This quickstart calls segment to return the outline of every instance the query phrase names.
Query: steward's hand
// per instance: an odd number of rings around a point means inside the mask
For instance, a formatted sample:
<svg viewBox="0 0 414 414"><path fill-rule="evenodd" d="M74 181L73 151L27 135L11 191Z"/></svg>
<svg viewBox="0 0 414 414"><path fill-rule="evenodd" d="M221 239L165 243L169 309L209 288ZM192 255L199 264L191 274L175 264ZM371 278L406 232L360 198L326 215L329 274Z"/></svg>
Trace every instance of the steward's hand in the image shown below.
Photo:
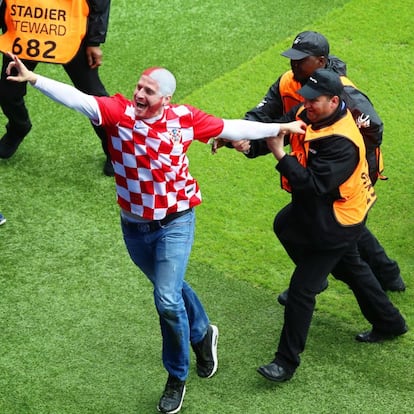
<svg viewBox="0 0 414 414"><path fill-rule="evenodd" d="M292 133L293 134L305 134L306 130L306 125L303 121L300 120L287 123L281 123L280 126L280 134L278 135L282 134L284 135Z"/></svg>
<svg viewBox="0 0 414 414"><path fill-rule="evenodd" d="M232 144L235 149L240 152L247 153L249 152L250 148L251 145L249 140L242 140L238 141L233 141Z"/></svg>
<svg viewBox="0 0 414 414"><path fill-rule="evenodd" d="M229 141L221 138L215 138L212 143L211 149L211 153L214 154L216 154L218 149L226 145L226 141L227 142Z"/></svg>
<svg viewBox="0 0 414 414"><path fill-rule="evenodd" d="M286 154L284 151L284 135L283 133L279 133L279 135L275 137L270 137L266 140L268 148L272 152L274 156L278 161L283 158Z"/></svg>
<svg viewBox="0 0 414 414"><path fill-rule="evenodd" d="M98 46L87 46L86 51L86 55L88 64L91 69L97 68L97 67L101 66L102 63L103 53L100 47Z"/></svg>

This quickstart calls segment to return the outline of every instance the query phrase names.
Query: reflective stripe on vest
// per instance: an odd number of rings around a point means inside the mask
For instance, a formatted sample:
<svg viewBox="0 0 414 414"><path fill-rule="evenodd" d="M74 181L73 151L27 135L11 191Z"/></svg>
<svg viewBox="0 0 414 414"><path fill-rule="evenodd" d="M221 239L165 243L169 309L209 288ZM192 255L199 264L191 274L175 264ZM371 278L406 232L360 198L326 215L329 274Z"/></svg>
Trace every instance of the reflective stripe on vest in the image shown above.
<svg viewBox="0 0 414 414"><path fill-rule="evenodd" d="M67 63L75 56L86 33L89 8L86 0L7 0L5 13L6 33L0 36L0 51L5 52L12 52L20 58L25 59L53 63Z"/></svg>

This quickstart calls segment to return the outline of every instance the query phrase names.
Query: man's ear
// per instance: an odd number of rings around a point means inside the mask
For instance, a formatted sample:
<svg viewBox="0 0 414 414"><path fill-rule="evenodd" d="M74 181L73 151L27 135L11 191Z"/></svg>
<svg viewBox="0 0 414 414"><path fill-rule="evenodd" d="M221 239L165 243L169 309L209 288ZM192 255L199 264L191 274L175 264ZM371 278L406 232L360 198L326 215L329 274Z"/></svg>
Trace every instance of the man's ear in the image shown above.
<svg viewBox="0 0 414 414"><path fill-rule="evenodd" d="M318 56L319 66L321 68L325 68L327 64L327 58L324 56Z"/></svg>
<svg viewBox="0 0 414 414"><path fill-rule="evenodd" d="M340 98L340 97L336 95L332 97L331 101L335 106L339 104Z"/></svg>

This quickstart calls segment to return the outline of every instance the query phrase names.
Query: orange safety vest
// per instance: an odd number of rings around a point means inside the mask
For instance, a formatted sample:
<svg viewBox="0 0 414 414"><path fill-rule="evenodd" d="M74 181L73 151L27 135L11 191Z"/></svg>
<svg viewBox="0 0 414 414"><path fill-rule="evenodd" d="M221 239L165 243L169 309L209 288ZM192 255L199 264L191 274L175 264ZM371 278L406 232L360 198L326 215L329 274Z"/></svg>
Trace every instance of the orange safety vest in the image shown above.
<svg viewBox="0 0 414 414"><path fill-rule="evenodd" d="M302 87L301 83L294 79L293 71L291 70L282 75L279 82L279 91L282 101L284 114L288 112L295 106L303 102L304 98L296 92ZM296 134L290 134L290 142L291 150L293 154L297 152L299 146L299 151L302 145L303 137ZM388 179L381 175L384 169L384 165L382 153L380 147L375 148L376 153L378 174L379 179ZM357 90L356 86L345 76L340 76L341 81L344 86L351 86ZM289 192L289 186L285 178L282 176L282 187Z"/></svg>
<svg viewBox="0 0 414 414"><path fill-rule="evenodd" d="M8 30L0 38L0 51L5 52L11 52L22 59L53 63L67 63L75 56L86 33L89 10L88 3L84 0L6 0L5 21Z"/></svg>
<svg viewBox="0 0 414 414"><path fill-rule="evenodd" d="M346 181L339 186L339 190L340 198L333 202L333 211L337 221L344 226L359 224L365 219L366 215L376 200L376 195L368 173L368 166L365 154L365 145L361 134L352 116L351 112L347 109L347 114L342 118L333 124L314 131L310 125L306 128L306 134L302 136L302 145L297 147L295 155L299 162L306 168L310 144L313 140L322 139L329 139L329 136L338 135L350 140L356 145L359 151L359 162L352 174ZM304 108L303 107L298 111L298 115Z"/></svg>
<svg viewBox="0 0 414 414"><path fill-rule="evenodd" d="M288 112L295 106L304 101L304 98L296 92L302 87L301 83L294 79L293 72L290 70L281 76L279 83L279 92L282 100L284 113ZM341 81L344 86L351 86L357 89L355 85L345 76L340 76Z"/></svg>

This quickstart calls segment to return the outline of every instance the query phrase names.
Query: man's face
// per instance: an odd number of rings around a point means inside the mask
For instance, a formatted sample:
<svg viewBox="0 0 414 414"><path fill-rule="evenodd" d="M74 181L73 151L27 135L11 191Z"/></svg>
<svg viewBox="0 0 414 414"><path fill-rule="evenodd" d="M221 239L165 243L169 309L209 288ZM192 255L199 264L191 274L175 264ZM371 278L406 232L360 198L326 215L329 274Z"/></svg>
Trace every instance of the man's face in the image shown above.
<svg viewBox="0 0 414 414"><path fill-rule="evenodd" d="M294 75L294 79L298 81L303 84L307 81L312 73L316 70L322 68L326 67L326 61L324 56L309 56L299 60L291 60L290 62L292 71Z"/></svg>
<svg viewBox="0 0 414 414"><path fill-rule="evenodd" d="M146 75L142 75L140 78L134 91L133 99L135 111L135 116L139 119L148 119L159 115L162 113L164 105L170 101L170 97L161 96L159 89L160 89L158 82Z"/></svg>
<svg viewBox="0 0 414 414"><path fill-rule="evenodd" d="M307 112L307 116L309 120L312 124L320 121L330 116L336 109L338 105L339 101L338 95L332 97L323 95L313 99L304 98L304 106Z"/></svg>

